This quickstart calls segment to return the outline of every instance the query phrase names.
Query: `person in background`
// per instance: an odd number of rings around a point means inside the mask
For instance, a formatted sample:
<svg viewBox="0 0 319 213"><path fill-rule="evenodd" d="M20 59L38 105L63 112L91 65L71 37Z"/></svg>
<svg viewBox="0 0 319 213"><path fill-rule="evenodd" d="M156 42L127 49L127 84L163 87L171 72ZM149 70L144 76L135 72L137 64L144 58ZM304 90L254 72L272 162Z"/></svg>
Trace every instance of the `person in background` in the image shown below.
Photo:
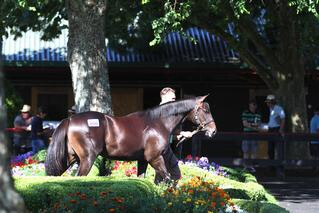
<svg viewBox="0 0 319 213"><path fill-rule="evenodd" d="M45 143L43 139L44 135L43 126L43 120L44 118L47 114L47 110L45 107L41 106L38 109L37 113L36 115L32 117L31 128L31 137L32 151L34 154L41 150L45 148Z"/></svg>
<svg viewBox="0 0 319 213"><path fill-rule="evenodd" d="M319 134L319 106L316 106L314 109L314 114L312 118L311 117L310 126L310 133L315 134ZM319 141L311 141L310 144L310 151L312 156L317 159L319 158Z"/></svg>
<svg viewBox="0 0 319 213"><path fill-rule="evenodd" d="M268 125L268 132L278 132L282 135L284 135L285 123L285 113L282 107L280 106L276 103L276 99L274 95L271 94L267 96L265 101L270 111ZM275 159L276 155L275 153L279 152L278 151L277 143L275 141L271 140L268 143L268 151L269 159Z"/></svg>
<svg viewBox="0 0 319 213"><path fill-rule="evenodd" d="M28 105L23 105L22 109L20 110L20 114L15 117L14 122L14 128L16 128L16 130L13 135L13 142L14 152L15 154L19 154L21 150L21 147L26 147L30 146L29 131L29 127L31 123L31 107Z"/></svg>
<svg viewBox="0 0 319 213"><path fill-rule="evenodd" d="M257 104L255 100L250 100L249 102L248 109L243 112L241 118L242 116L243 131L252 133L253 132L258 132L261 124L261 116L257 111ZM258 146L258 141L254 140L243 140L242 143L243 158L246 159L256 159L257 152ZM245 169L251 172L255 172L255 168L251 165L247 165L246 164Z"/></svg>

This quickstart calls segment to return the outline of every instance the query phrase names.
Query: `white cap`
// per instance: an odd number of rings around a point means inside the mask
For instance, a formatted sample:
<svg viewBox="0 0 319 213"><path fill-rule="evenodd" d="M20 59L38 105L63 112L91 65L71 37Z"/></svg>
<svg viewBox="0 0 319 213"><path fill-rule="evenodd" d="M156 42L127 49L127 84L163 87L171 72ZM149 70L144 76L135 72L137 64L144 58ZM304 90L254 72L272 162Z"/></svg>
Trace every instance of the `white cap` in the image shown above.
<svg viewBox="0 0 319 213"><path fill-rule="evenodd" d="M267 96L265 101L274 101L276 99L274 95L272 94L271 94Z"/></svg>

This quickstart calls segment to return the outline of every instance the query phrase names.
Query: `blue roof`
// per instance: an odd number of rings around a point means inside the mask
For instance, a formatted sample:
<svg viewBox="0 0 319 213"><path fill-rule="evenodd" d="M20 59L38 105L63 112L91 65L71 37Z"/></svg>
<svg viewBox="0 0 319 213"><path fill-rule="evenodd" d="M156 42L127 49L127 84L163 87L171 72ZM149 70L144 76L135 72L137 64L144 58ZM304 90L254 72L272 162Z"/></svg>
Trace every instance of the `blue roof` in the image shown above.
<svg viewBox="0 0 319 213"><path fill-rule="evenodd" d="M198 41L195 43L177 33L169 33L164 40L164 49L166 50L159 53L143 53L129 49L125 54L117 52L107 47L106 57L109 62L123 63L128 62L132 63L139 62L191 62L214 63L231 63L235 59L239 57L237 53L228 47L227 43L217 36L209 34L207 31L196 28L190 28L185 33L195 38ZM31 31L24 33L22 37L14 41L13 36L3 40L2 55L4 62L66 62L67 58L67 39L68 31L65 29L59 37L51 41L43 41L40 39L41 35L39 32L31 32Z"/></svg>

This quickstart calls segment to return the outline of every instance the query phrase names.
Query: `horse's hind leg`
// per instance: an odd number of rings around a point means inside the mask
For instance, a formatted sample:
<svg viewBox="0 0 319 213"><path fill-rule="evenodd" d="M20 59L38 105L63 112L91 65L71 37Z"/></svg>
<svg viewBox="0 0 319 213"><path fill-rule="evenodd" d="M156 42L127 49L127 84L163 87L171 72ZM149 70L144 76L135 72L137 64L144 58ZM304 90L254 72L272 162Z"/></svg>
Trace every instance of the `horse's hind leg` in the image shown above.
<svg viewBox="0 0 319 213"><path fill-rule="evenodd" d="M84 176L88 175L88 174L90 171L97 156L95 153L91 152L92 153L88 155L90 156L80 157L80 162L78 170L76 176Z"/></svg>
<svg viewBox="0 0 319 213"><path fill-rule="evenodd" d="M149 162L153 168L154 168L156 173L155 180L154 179L155 184L157 184L164 180L169 180L170 178L169 174L166 169L164 159L162 155L159 155L159 156L155 158Z"/></svg>

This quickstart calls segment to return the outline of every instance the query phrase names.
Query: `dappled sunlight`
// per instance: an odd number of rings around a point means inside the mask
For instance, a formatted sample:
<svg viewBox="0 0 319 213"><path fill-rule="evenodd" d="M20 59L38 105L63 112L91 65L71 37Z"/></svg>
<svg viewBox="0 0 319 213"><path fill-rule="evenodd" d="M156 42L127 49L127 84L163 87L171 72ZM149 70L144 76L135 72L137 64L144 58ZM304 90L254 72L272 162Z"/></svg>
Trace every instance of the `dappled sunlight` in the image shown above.
<svg viewBox="0 0 319 213"><path fill-rule="evenodd" d="M299 114L295 113L291 115L291 120L293 125L293 129L297 129L302 131L306 130L306 128L302 121L302 119Z"/></svg>
<svg viewBox="0 0 319 213"><path fill-rule="evenodd" d="M288 79L287 78L285 74L278 72L277 74L277 78L280 80L284 81Z"/></svg>

